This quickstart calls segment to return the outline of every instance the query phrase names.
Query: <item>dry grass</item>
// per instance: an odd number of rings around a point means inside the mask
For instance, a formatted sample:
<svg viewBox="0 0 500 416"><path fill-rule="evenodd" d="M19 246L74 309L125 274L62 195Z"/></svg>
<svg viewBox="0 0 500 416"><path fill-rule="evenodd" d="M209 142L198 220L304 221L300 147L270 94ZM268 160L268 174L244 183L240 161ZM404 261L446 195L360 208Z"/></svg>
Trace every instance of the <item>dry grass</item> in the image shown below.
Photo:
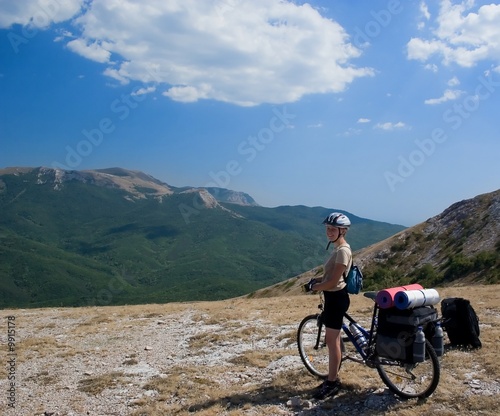
<svg viewBox="0 0 500 416"><path fill-rule="evenodd" d="M50 337L33 337L26 340L19 344L17 351L20 360L31 358L44 358L54 356L62 357L71 356L77 353L73 347L57 339Z"/></svg>
<svg viewBox="0 0 500 416"><path fill-rule="evenodd" d="M124 373L119 372L113 372L97 376L85 378L79 381L78 390L93 395L97 395L101 393L106 389L111 389L117 386L117 385L125 383Z"/></svg>
<svg viewBox="0 0 500 416"><path fill-rule="evenodd" d="M345 363L340 373L345 388L336 398L311 409L306 402L317 382L300 363L295 343L296 329L302 318L317 311L318 298L314 295L302 295L266 298L238 298L225 301L115 307L27 311L9 311L5 314L15 314L19 322L19 334L28 333L30 316L50 314L50 321L46 326L36 323L34 332L18 341L19 362L27 362L22 377L25 389L48 388L52 398L70 389L67 407L77 414L107 414L105 410L93 411L88 407L91 402L103 402L119 395L117 401L125 410L114 414L129 414L133 416L180 415L195 414L205 416L277 415L370 414L405 415L438 413L442 415L496 415L499 407L500 365L497 352L500 335L500 306L497 295L500 285L490 286L456 287L440 289L441 298L457 296L469 299L480 317L482 349L472 351L448 350L441 361L441 381L434 395L426 401L400 400L384 392L384 386L375 370L353 363ZM351 297L350 313L366 326L371 318L372 301L360 295ZM178 332L187 331L171 346L167 345L176 324ZM76 378L76 388L71 390L68 381L60 382L71 370ZM301 398L301 408L287 407L287 402L294 397ZM6 348L1 349L0 358L5 363ZM82 364L83 360L93 366L90 371ZM52 357L58 357L60 363L55 367ZM37 367L29 375L27 368L32 365ZM141 366L155 370L148 373ZM3 368L0 376L4 379L6 374ZM379 398L377 407L370 407Z"/></svg>
<svg viewBox="0 0 500 416"><path fill-rule="evenodd" d="M38 373L34 376L33 376L28 379L32 380L38 384L45 386L49 386L55 384L57 380L56 376L52 375L47 371L43 371L39 373Z"/></svg>

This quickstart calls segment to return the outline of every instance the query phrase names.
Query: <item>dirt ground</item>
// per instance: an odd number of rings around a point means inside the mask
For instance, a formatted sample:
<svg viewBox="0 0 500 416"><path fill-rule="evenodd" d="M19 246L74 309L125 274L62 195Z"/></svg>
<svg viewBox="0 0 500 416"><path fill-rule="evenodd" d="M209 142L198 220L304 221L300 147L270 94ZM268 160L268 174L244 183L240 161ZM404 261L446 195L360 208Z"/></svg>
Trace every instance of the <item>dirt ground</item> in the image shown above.
<svg viewBox="0 0 500 416"><path fill-rule="evenodd" d="M406 415L423 414L458 415L497 415L500 404L500 366L498 358L498 341L500 337L500 316L499 285L487 286L454 287L439 290L441 297L463 297L470 300L480 319L482 349L472 351L448 350L441 360L441 379L436 392L426 400L402 400L389 393L375 370L353 363L343 366L340 375L344 388L335 398L322 402L311 401L312 390L319 382L305 370L297 352L296 331L301 318L317 311L318 295L305 295L251 299L241 298L215 302L181 303L112 307L1 310L0 358L4 364L0 370L0 413L7 415L133 415L288 415L365 414ZM367 326L371 317L372 301L360 295L351 296L350 314Z"/></svg>

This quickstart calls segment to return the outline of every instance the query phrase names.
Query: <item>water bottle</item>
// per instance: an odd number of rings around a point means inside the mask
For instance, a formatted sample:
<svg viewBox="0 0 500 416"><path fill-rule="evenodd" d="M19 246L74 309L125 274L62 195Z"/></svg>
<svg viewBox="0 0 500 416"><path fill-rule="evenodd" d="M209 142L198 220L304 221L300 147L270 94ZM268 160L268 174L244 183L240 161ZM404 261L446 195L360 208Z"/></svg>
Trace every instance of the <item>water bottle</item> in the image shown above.
<svg viewBox="0 0 500 416"><path fill-rule="evenodd" d="M367 345L367 341L363 333L357 327L354 323L349 324L349 328L353 336L356 343L360 348L364 349Z"/></svg>
<svg viewBox="0 0 500 416"><path fill-rule="evenodd" d="M431 342L434 349L438 357L442 356L444 348L443 343L443 330L440 323L436 322L434 334Z"/></svg>
<svg viewBox="0 0 500 416"><path fill-rule="evenodd" d="M417 331L413 345L413 360L415 363L422 362L425 360L425 344L426 340L425 335L421 326L419 326Z"/></svg>

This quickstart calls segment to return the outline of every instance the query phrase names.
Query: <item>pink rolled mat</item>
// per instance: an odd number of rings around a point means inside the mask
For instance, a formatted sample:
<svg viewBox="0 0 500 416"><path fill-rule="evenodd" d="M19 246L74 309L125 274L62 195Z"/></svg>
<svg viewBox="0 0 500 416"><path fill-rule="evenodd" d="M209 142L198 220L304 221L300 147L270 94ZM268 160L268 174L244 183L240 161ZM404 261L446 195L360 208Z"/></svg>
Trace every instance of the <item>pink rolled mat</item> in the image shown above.
<svg viewBox="0 0 500 416"><path fill-rule="evenodd" d="M419 290L424 288L419 284L412 284L410 285L390 288L382 290L378 292L376 297L376 301L379 307L383 309L389 308L395 306L394 302L395 296L398 292L402 291L411 290Z"/></svg>

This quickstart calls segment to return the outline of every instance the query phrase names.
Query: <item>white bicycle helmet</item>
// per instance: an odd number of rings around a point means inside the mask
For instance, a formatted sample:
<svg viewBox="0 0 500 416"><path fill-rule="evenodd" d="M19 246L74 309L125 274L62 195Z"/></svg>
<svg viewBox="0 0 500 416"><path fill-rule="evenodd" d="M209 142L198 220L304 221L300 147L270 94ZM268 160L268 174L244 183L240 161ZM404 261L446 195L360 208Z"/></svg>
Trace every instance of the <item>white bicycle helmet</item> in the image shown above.
<svg viewBox="0 0 500 416"><path fill-rule="evenodd" d="M347 229L350 227L351 223L349 219L346 215L337 212L333 212L327 216L323 222L323 224L334 226L339 228L343 228Z"/></svg>

